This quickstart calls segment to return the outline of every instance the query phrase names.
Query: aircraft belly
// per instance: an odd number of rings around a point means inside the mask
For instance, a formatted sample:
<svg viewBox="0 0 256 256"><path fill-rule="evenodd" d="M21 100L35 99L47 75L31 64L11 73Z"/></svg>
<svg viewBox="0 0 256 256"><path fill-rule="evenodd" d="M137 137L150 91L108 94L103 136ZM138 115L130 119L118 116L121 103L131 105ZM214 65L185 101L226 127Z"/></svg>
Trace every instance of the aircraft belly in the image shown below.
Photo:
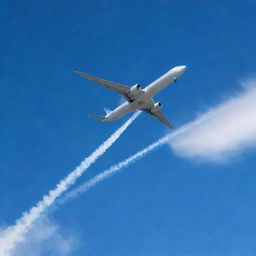
<svg viewBox="0 0 256 256"><path fill-rule="evenodd" d="M167 86L171 83L174 82L174 78L175 79L172 73L167 72L167 73L152 83L147 87L146 86L145 91L148 96L152 96L154 95L161 90Z"/></svg>
<svg viewBox="0 0 256 256"><path fill-rule="evenodd" d="M125 103L118 107L109 114L109 116L108 116L106 121L109 122L113 121L120 118L130 112L136 110L135 108L134 110L133 103L125 102Z"/></svg>

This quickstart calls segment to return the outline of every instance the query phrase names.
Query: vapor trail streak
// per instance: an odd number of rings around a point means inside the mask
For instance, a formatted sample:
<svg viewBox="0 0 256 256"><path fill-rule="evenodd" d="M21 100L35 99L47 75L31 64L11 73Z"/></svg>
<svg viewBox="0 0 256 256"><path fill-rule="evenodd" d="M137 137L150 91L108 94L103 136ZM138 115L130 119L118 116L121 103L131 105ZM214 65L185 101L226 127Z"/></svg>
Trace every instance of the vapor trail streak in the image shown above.
<svg viewBox="0 0 256 256"><path fill-rule="evenodd" d="M140 112L137 112L127 121L102 144L89 156L82 161L72 172L58 183L55 189L51 190L48 194L44 196L42 200L37 203L36 206L32 207L28 212L23 213L22 217L16 221L15 225L11 226L4 230L0 236L0 256L10 256L14 248L16 243L24 240L24 236L28 231L34 221L39 218L42 213L53 204L58 197L68 189L71 185L75 183L76 179L80 177L83 173L85 171L116 141L132 122L136 119Z"/></svg>
<svg viewBox="0 0 256 256"><path fill-rule="evenodd" d="M192 127L198 124L196 123L198 122L192 122L188 124L183 126L176 131L163 137L145 148L137 152L137 153L113 166L97 175L93 178L87 182L86 182L80 186L78 188L74 189L65 195L59 202L62 204L69 200L70 199L75 197L84 192L85 192L92 187L104 180L110 177L114 174L126 167L132 163L138 160L144 156L148 153L156 149L160 146L168 142L173 138L185 132Z"/></svg>
<svg viewBox="0 0 256 256"><path fill-rule="evenodd" d="M79 187L72 190L61 198L60 203L64 203L69 199L73 198L111 176L144 156L158 147L166 143L176 146L176 150L180 150L180 155L214 157L218 156L219 159L229 152L233 152L245 147L256 146L256 141L255 131L256 129L256 119L254 114L256 109L256 91L255 86L256 82L254 80L249 83L247 81L247 89L242 93L233 97L202 114L192 121L176 130L176 132L167 135L138 152L134 155L102 172L90 180ZM228 122L223 128L223 123L228 120Z"/></svg>

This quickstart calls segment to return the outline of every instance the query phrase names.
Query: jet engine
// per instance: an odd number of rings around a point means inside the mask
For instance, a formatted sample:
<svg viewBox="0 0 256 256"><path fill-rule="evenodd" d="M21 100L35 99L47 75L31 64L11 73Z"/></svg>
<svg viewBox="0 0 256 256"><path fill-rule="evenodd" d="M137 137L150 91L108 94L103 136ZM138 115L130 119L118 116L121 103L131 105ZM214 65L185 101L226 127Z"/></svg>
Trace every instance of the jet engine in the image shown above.
<svg viewBox="0 0 256 256"><path fill-rule="evenodd" d="M162 106L163 105L159 102L158 102L156 103L155 103L151 110L152 112L156 112L159 111Z"/></svg>
<svg viewBox="0 0 256 256"><path fill-rule="evenodd" d="M135 92L141 89L141 85L140 84L136 84L130 88L131 93L132 92Z"/></svg>

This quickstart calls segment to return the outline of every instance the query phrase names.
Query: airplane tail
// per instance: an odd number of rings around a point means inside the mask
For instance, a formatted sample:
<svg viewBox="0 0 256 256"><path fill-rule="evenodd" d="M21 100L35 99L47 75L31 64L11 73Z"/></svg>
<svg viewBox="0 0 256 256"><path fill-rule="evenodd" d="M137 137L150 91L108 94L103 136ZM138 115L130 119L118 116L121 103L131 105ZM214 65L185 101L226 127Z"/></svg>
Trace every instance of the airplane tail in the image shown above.
<svg viewBox="0 0 256 256"><path fill-rule="evenodd" d="M99 120L103 121L104 122L106 118L103 116L92 114L90 116Z"/></svg>
<svg viewBox="0 0 256 256"><path fill-rule="evenodd" d="M104 108L104 110L107 116L109 113L111 113L111 110L107 108Z"/></svg>

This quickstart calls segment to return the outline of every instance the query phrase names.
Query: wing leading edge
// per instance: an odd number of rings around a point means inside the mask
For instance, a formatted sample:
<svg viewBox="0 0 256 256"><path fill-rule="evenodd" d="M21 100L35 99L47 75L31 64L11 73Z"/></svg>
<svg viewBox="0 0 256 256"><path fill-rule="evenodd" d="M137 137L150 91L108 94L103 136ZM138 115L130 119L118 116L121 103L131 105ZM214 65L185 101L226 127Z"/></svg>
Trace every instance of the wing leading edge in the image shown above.
<svg viewBox="0 0 256 256"><path fill-rule="evenodd" d="M144 109L142 110L151 115L160 121L164 124L169 128L173 128L172 124L171 124L161 112L160 110L155 112L153 112L149 109Z"/></svg>
<svg viewBox="0 0 256 256"><path fill-rule="evenodd" d="M118 93L125 98L130 102L134 100L129 96L130 88L130 87L125 85L113 82L99 78L95 77L91 75L76 71L74 71L75 73L79 75L95 82L101 85Z"/></svg>

